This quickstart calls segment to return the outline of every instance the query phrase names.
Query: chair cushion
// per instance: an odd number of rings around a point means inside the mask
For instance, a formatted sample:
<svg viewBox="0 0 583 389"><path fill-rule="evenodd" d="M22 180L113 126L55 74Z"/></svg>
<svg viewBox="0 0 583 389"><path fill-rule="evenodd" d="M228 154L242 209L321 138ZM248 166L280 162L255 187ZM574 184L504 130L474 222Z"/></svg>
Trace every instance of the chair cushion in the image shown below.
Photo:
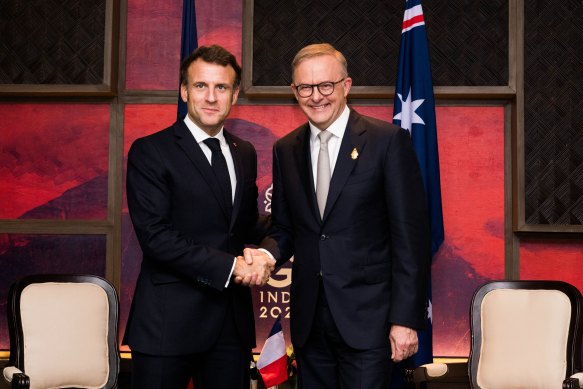
<svg viewBox="0 0 583 389"><path fill-rule="evenodd" d="M20 303L24 344L24 371L30 377L31 389L75 387L92 389L103 387L107 382L109 373L107 336L108 332L108 318L109 308L107 295L100 286L88 283L41 283L28 285L22 292Z"/></svg>
<svg viewBox="0 0 583 389"><path fill-rule="evenodd" d="M478 384L483 388L498 388L561 389L566 372L566 351L571 310L570 299L563 293L556 290L530 290L498 289L490 292L484 297L481 306L481 326L482 336L477 377Z"/></svg>

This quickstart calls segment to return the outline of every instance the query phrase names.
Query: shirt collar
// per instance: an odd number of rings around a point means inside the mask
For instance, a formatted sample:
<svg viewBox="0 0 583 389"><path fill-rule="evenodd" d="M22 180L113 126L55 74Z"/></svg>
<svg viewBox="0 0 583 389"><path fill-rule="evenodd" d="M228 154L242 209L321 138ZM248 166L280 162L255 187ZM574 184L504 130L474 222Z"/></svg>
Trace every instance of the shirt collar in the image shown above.
<svg viewBox="0 0 583 389"><path fill-rule="evenodd" d="M190 119L189 115L186 115L184 121L184 122L194 137L198 144L207 139L211 137ZM226 145L226 140L224 136L224 127L222 127L220 131L213 137L220 140L221 146Z"/></svg>
<svg viewBox="0 0 583 389"><path fill-rule="evenodd" d="M347 105L346 105L343 111L339 117L327 128L325 130L330 132L336 137L342 139L347 126L350 114L350 110ZM320 129L319 129L310 122L309 121L309 125L311 133L310 137L313 142L321 131Z"/></svg>

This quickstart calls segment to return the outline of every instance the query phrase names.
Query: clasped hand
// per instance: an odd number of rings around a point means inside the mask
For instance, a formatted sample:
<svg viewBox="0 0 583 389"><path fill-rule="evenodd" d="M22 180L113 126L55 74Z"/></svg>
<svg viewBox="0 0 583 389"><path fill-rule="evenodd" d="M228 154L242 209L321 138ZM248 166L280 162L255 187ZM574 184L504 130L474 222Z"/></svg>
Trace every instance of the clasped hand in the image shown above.
<svg viewBox="0 0 583 389"><path fill-rule="evenodd" d="M235 283L241 284L245 286L262 286L266 284L269 279L271 273L275 268L275 261L269 255L262 251L257 249L245 248L243 255L236 258L235 268L233 274Z"/></svg>

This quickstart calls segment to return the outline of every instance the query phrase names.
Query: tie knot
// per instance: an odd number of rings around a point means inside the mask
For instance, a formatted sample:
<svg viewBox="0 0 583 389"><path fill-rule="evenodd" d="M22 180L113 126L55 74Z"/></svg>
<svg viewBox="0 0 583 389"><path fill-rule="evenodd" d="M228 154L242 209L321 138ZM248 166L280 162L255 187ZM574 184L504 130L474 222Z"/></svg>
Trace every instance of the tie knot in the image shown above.
<svg viewBox="0 0 583 389"><path fill-rule="evenodd" d="M320 144L324 146L326 145L333 134L332 133L325 130L322 130L318 135L318 136L320 139Z"/></svg>
<svg viewBox="0 0 583 389"><path fill-rule="evenodd" d="M209 148L210 148L212 152L220 151L221 150L220 143L219 139L215 138L208 138L203 141Z"/></svg>

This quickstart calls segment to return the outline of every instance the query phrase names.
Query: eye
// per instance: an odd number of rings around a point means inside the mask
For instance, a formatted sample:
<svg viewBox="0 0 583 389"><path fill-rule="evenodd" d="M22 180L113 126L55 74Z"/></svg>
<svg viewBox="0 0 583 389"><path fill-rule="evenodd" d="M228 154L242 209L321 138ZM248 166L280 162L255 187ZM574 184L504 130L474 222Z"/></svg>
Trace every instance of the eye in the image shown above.
<svg viewBox="0 0 583 389"><path fill-rule="evenodd" d="M197 89L203 89L207 86L205 84L201 82L198 82L194 84L194 88Z"/></svg>
<svg viewBox="0 0 583 389"><path fill-rule="evenodd" d="M333 88L333 83L329 82L325 82L320 84L319 83L318 87L320 91L327 92L331 91Z"/></svg>

